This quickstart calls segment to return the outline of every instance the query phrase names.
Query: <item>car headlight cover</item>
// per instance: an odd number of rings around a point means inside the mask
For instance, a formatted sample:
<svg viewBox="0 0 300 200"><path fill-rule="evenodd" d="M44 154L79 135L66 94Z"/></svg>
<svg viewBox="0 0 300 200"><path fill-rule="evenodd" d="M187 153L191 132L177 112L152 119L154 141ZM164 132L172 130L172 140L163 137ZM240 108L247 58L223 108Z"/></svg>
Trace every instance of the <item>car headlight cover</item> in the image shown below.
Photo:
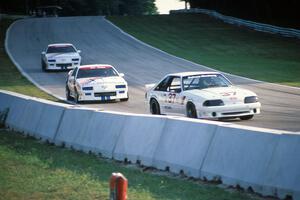
<svg viewBox="0 0 300 200"><path fill-rule="evenodd" d="M82 87L82 90L93 90L93 87L91 86L87 87Z"/></svg>
<svg viewBox="0 0 300 200"><path fill-rule="evenodd" d="M126 85L116 85L114 86L118 89L122 88L126 88Z"/></svg>
<svg viewBox="0 0 300 200"><path fill-rule="evenodd" d="M256 96L249 96L244 98L244 102L245 104L250 103L254 103L258 102L258 97Z"/></svg>
<svg viewBox="0 0 300 200"><path fill-rule="evenodd" d="M207 107L214 106L223 106L224 104L224 103L221 99L218 99L214 100L208 100L204 101L203 106Z"/></svg>

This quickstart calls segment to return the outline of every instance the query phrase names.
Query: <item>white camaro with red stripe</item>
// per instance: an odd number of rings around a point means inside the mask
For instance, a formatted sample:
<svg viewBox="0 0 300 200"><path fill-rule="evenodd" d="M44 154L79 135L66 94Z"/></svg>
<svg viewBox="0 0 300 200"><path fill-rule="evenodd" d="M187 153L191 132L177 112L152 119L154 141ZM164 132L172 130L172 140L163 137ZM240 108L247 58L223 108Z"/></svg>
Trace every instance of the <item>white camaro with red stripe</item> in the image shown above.
<svg viewBox="0 0 300 200"><path fill-rule="evenodd" d="M77 103L81 101L103 101L120 99L122 101L127 101L129 97L128 94L128 85L124 78L124 74L118 72L113 66L104 64L97 64L93 65L84 65L76 68L68 73L66 84L66 96L67 100L74 99Z"/></svg>
<svg viewBox="0 0 300 200"><path fill-rule="evenodd" d="M231 118L239 118L243 120L249 120L255 115L259 114L261 105L256 94L251 91L234 86L233 86L231 82L221 74L216 72L186 72L182 73L170 74L166 76L157 84L152 84L146 85L147 90L146 95L146 100L152 114L182 114L192 118L206 118L210 119Z"/></svg>
<svg viewBox="0 0 300 200"><path fill-rule="evenodd" d="M75 46L69 43L60 43L56 44L49 44L46 50L42 52L41 56L41 60L42 68L44 71L55 70L64 70L73 69L78 66L80 66L81 61L81 57L80 55L81 51L76 49Z"/></svg>

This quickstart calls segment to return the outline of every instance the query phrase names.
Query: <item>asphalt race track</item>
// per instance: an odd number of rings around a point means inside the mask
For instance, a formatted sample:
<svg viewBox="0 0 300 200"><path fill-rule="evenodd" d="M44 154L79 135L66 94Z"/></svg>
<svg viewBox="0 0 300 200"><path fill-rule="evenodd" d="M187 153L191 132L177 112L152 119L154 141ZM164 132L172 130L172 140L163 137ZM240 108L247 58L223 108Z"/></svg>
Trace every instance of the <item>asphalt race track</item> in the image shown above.
<svg viewBox="0 0 300 200"><path fill-rule="evenodd" d="M46 73L41 70L41 53L49 43L59 43L64 42L73 43L76 47L82 51L83 64L111 64L116 67L118 71L125 74L125 78L129 84L129 88L130 98L128 102L117 102L84 104L83 106L98 108L101 110L108 110L135 113L148 113L144 101L145 90L144 85L157 82L168 73L187 71L212 70L205 67L170 55L150 47L141 43L124 33L114 26L103 17L69 17L65 18L32 18L17 21L11 28L7 40L7 49L13 59L32 80L51 93L63 98L65 98L65 84L66 72L56 72ZM259 127L285 130L292 131L300 131L300 89L261 82L230 75L226 75L232 82L241 86L252 90L258 94L262 105L262 113L249 121L232 120L233 123Z"/></svg>

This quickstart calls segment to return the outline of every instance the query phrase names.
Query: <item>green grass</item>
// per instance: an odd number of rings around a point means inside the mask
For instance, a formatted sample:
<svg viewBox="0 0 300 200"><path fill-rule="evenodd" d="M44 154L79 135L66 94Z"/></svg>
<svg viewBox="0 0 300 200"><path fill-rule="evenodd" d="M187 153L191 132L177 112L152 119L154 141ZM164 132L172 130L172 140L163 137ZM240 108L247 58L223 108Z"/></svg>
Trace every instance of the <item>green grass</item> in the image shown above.
<svg viewBox="0 0 300 200"><path fill-rule="evenodd" d="M282 37L241 28L221 22L205 15L174 15L152 16L142 16L136 17L128 16L122 17L116 16L107 18L125 31L139 39L151 45L174 55L223 71L259 80L300 87L300 40Z"/></svg>
<svg viewBox="0 0 300 200"><path fill-rule="evenodd" d="M108 199L108 181L112 172L118 171L124 174L129 180L129 184L128 199L146 200L151 199L184 199L189 200L193 199L210 200L216 199L229 200L259 199L258 197L234 190L226 190L219 188L214 185L164 176L154 175L132 167L126 167L122 164L98 158L94 155L90 155L75 151L46 144L42 144L37 140L4 130L0 130L0 199Z"/></svg>
<svg viewBox="0 0 300 200"><path fill-rule="evenodd" d="M11 61L5 51L4 45L5 33L7 32L5 32L8 27L12 22L13 21L8 19L4 19L0 21L0 89L7 90L27 95L46 99L55 101L59 101L57 99L53 97L42 91L36 87L29 81L24 77L22 76L18 70Z"/></svg>

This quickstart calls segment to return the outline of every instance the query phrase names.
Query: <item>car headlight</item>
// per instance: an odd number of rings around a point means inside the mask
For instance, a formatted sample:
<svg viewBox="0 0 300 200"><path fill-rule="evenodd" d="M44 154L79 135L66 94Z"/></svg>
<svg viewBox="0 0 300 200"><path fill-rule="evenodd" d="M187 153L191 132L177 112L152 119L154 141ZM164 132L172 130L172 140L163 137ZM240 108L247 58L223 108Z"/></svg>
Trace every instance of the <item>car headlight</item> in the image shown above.
<svg viewBox="0 0 300 200"><path fill-rule="evenodd" d="M49 59L48 62L55 62L57 60L53 59Z"/></svg>
<svg viewBox="0 0 300 200"><path fill-rule="evenodd" d="M244 98L244 103L246 104L250 103L254 103L258 102L258 97L256 96L249 96Z"/></svg>
<svg viewBox="0 0 300 200"><path fill-rule="evenodd" d="M93 90L93 87L91 86L87 87L82 87L82 90Z"/></svg>
<svg viewBox="0 0 300 200"><path fill-rule="evenodd" d="M115 85L116 89L125 88L126 88L126 85Z"/></svg>
<svg viewBox="0 0 300 200"><path fill-rule="evenodd" d="M203 106L207 107L214 106L223 106L224 104L224 103L221 99L218 99L214 100L206 100L203 104Z"/></svg>

